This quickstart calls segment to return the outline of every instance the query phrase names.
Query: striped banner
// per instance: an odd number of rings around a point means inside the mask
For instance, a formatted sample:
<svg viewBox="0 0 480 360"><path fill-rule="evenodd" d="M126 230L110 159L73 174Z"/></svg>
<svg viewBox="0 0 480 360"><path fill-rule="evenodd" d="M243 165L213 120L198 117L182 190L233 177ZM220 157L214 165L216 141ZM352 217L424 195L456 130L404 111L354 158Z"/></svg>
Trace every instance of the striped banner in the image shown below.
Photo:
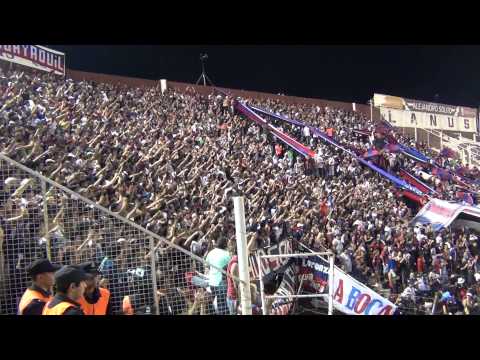
<svg viewBox="0 0 480 360"><path fill-rule="evenodd" d="M426 194L436 194L437 192L433 189L420 180L415 177L402 168L400 171L400 176L406 181L410 184L414 186L421 191Z"/></svg>
<svg viewBox="0 0 480 360"><path fill-rule="evenodd" d="M235 101L234 105L235 109L236 109L248 118L272 133L276 138L302 155L306 157L315 157L315 152L308 147L302 144L290 136L279 130L270 124L262 118L247 106L243 104L239 101Z"/></svg>

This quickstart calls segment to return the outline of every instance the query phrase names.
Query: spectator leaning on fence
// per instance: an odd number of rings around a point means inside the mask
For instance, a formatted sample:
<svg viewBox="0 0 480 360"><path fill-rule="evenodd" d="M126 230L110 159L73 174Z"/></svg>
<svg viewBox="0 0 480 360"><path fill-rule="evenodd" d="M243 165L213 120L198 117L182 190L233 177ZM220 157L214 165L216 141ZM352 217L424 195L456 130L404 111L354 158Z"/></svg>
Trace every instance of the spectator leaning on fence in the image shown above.
<svg viewBox="0 0 480 360"><path fill-rule="evenodd" d="M230 253L232 256L228 264L226 269L227 277L227 304L229 311L230 315L236 315L237 313L238 302L239 292L239 285L237 279L239 278L238 265L238 258L234 244L230 249Z"/></svg>

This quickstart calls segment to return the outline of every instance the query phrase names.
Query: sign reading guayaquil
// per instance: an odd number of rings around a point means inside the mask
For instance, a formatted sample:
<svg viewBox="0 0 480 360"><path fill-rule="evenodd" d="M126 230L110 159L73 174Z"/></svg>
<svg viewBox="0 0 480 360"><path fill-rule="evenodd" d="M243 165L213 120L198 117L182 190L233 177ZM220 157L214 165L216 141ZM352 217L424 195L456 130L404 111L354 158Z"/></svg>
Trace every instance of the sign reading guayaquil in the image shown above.
<svg viewBox="0 0 480 360"><path fill-rule="evenodd" d="M48 72L53 72L56 74L65 76L65 53L60 52L52 49L37 45L0 45L0 60L4 60L13 63L15 63L36 69Z"/></svg>
<svg viewBox="0 0 480 360"><path fill-rule="evenodd" d="M476 109L462 106L455 106L409 99L394 96L378 94L374 94L374 106L379 109L383 117L394 126L398 127L431 129L464 132L477 132L477 113Z"/></svg>

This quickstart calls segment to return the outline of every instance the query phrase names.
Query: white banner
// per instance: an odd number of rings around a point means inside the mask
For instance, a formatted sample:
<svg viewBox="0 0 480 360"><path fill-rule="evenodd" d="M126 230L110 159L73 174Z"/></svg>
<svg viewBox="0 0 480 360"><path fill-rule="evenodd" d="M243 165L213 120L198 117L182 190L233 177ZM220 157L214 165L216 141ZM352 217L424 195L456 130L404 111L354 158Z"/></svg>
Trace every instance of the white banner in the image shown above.
<svg viewBox="0 0 480 360"><path fill-rule="evenodd" d="M378 94L374 94L374 106L378 108L383 118L393 125L399 127L432 129L465 132L477 132L477 109L460 106L453 106L440 104L407 99L399 97Z"/></svg>
<svg viewBox="0 0 480 360"><path fill-rule="evenodd" d="M366 286L345 273L336 267L335 266L334 275L334 308L346 314L353 315L393 315L397 308L394 304Z"/></svg>
<svg viewBox="0 0 480 360"><path fill-rule="evenodd" d="M350 315L393 315L397 307L388 300L347 274L335 266L334 271L334 308L343 313ZM314 257L316 258L304 259L300 262L300 273L305 275L310 272L312 276L309 282L310 289L318 288L317 292L326 293L329 274L329 262L321 257Z"/></svg>
<svg viewBox="0 0 480 360"><path fill-rule="evenodd" d="M65 54L52 49L37 45L0 45L0 59L10 62L19 64L40 70L49 72L53 72L56 74L65 76Z"/></svg>
<svg viewBox="0 0 480 360"><path fill-rule="evenodd" d="M443 228L446 228L451 225L452 227L463 226L467 226L480 232L480 208L474 206L464 205L461 203L452 203L437 199L432 199L423 207L411 222L412 226L416 224L431 224L434 231L437 231ZM456 218L463 213L462 218L458 219Z"/></svg>

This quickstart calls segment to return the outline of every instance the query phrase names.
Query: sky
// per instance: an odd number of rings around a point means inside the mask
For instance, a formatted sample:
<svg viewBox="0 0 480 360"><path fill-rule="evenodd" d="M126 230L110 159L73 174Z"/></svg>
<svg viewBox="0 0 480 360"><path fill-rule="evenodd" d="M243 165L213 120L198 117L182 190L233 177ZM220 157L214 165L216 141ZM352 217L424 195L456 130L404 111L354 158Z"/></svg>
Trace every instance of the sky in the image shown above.
<svg viewBox="0 0 480 360"><path fill-rule="evenodd" d="M96 45L92 46L80 45L67 46L57 45L46 46L65 52L67 57L67 68L78 70L158 80L162 78L173 81L195 83L201 74L200 53L207 53L206 72L215 85L228 88L241 89L348 102L367 103L374 93L398 96L414 99L475 107L480 106L480 92L476 89L480 81L480 45L409 46L405 45L386 46L382 45L304 45L300 46L282 45L262 45L248 46L240 45L150 46Z"/></svg>

